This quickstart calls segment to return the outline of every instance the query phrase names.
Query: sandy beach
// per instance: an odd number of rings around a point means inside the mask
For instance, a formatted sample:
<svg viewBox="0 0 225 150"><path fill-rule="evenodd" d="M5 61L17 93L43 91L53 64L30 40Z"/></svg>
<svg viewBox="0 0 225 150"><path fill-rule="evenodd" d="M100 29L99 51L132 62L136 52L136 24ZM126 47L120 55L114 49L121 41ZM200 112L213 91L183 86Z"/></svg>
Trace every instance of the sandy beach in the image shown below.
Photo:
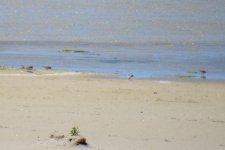
<svg viewBox="0 0 225 150"><path fill-rule="evenodd" d="M45 75L47 73L36 74L23 72L20 70L13 70L4 69L0 71L0 150L68 150L73 149L108 150L176 150L180 149L185 150L225 150L225 81L195 80L170 80L138 80L134 78L134 80L106 78L98 78L91 76L81 74ZM81 135L85 136L87 139L88 146L76 146L68 142L64 139L56 140L50 138L50 134L54 132L63 133L67 138L73 126L78 126Z"/></svg>
<svg viewBox="0 0 225 150"><path fill-rule="evenodd" d="M103 0L21 0L0 0L0 139L0 150L94 150L225 150L225 0L208 1L198 0Z"/></svg>

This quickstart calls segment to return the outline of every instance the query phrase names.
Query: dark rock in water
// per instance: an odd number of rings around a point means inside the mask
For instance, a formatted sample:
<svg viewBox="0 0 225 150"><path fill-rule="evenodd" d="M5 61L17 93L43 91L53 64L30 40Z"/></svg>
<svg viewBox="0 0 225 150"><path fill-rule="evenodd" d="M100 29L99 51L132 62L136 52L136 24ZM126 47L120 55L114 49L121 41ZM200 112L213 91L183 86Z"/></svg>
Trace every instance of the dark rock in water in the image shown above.
<svg viewBox="0 0 225 150"><path fill-rule="evenodd" d="M43 68L47 70L51 70L53 68L50 66L43 66Z"/></svg>

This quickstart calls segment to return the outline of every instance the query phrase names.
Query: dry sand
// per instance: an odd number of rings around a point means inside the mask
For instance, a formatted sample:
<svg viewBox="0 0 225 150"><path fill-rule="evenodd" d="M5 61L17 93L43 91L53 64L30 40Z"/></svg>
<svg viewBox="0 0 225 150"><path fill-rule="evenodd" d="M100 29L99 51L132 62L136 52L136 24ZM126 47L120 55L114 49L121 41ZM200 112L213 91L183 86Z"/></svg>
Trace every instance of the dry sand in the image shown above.
<svg viewBox="0 0 225 150"><path fill-rule="evenodd" d="M225 81L209 81L205 80L191 81L171 81L149 80L139 80L111 79L97 78L80 75L57 75L53 76L39 75L34 75L16 70L11 71L1 70L0 73L0 150L65 150L76 149L111 150L225 150ZM67 136L73 126L78 126L81 134L87 138L88 146L75 146L62 140L49 139L50 134L56 131Z"/></svg>

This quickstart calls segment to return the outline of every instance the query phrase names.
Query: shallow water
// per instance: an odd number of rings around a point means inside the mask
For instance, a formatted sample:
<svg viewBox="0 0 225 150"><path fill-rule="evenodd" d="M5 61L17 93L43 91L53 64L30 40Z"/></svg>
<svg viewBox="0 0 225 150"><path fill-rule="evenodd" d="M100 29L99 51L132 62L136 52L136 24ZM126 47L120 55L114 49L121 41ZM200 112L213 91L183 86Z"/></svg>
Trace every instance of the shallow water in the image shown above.
<svg viewBox="0 0 225 150"><path fill-rule="evenodd" d="M207 69L207 78L212 79L225 79L225 0L206 1L198 0L116 0L112 1L106 0L69 0L65 1L57 0L48 0L44 1L40 0L0 0L0 41L0 65L14 66L18 67L22 65L33 65L36 67L51 66L55 69L61 69L77 71L95 71L116 73L123 77L133 73L137 77L174 77L178 74L185 75L201 76L197 72L201 69ZM78 54L76 53L60 53L59 51L66 48L71 48L87 50L89 53Z"/></svg>
<svg viewBox="0 0 225 150"><path fill-rule="evenodd" d="M44 66L51 66L55 69L60 69L72 71L91 71L115 73L122 77L125 77L132 73L137 77L147 78L150 77L159 77L174 78L177 74L186 75L192 75L199 79L200 75L199 70L204 69L208 71L207 78L212 79L225 79L225 56L224 45L218 44L207 44L203 43L193 44L169 44L163 43L139 44L102 44L90 43L50 42L34 42L30 43L24 42L0 42L0 64L2 65L19 67L23 65L33 65L34 67L41 68ZM66 48L87 50L87 53L67 53L60 51Z"/></svg>

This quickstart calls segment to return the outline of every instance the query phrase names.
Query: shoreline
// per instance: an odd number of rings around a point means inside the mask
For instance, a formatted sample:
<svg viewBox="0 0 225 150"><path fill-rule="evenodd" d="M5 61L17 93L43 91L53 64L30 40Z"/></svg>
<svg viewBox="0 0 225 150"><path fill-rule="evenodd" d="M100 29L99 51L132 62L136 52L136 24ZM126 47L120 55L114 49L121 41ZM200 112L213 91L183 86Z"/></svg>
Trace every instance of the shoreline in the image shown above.
<svg viewBox="0 0 225 150"><path fill-rule="evenodd" d="M65 76L69 75L74 76L72 75L79 76L87 76L97 78L119 79L124 79L124 80L128 79L128 77L122 76L116 73L103 72L87 71L75 71L59 70L53 69L47 70L43 68L36 68L32 69L32 72L27 71L26 69L22 69L17 67L1 66L0 67L0 76ZM221 82L225 81L224 79L203 79L199 77L180 77L176 76L172 77L138 77L134 76L133 80L159 80L178 81L187 81L191 82L198 81L221 81Z"/></svg>

